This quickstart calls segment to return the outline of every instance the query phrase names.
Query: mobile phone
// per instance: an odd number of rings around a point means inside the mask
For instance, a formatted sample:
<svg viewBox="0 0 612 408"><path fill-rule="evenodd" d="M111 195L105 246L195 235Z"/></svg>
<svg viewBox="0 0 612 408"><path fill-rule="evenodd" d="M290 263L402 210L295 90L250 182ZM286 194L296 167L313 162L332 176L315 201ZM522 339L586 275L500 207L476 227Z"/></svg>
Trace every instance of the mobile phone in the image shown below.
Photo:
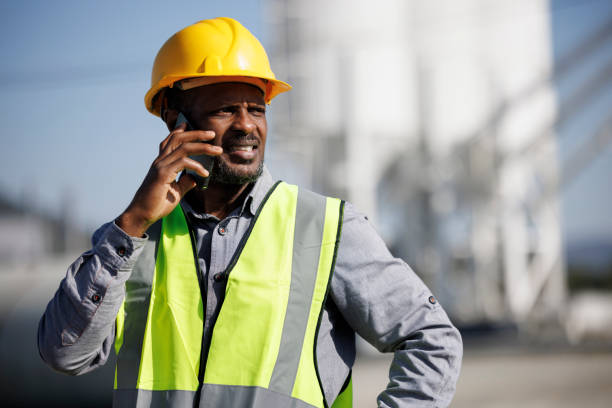
<svg viewBox="0 0 612 408"><path fill-rule="evenodd" d="M197 184L197 188L203 189L207 189L214 162L214 157L206 155L196 155L192 156L188 156L192 159L202 164L205 169L209 172L209 177L204 178L192 170L188 169L184 169L186 173L193 177ZM193 130L193 128L181 111L178 116L176 121L175 128L179 126L184 123L188 124L187 125L185 130ZM208 142L202 142L205 143L210 143Z"/></svg>

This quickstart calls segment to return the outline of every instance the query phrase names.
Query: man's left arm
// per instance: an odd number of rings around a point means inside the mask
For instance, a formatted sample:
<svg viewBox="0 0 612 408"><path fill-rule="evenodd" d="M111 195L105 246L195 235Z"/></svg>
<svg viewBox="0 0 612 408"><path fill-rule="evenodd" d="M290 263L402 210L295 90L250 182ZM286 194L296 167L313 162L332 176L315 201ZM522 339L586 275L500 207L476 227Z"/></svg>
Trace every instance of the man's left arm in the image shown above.
<svg viewBox="0 0 612 408"><path fill-rule="evenodd" d="M389 373L390 382L378 398L378 407L445 407L449 405L454 394L462 357L462 341L458 330L453 326L445 312L426 286L405 262L392 256L382 240L365 216L356 212L351 205L347 203L342 233L332 284L332 298L345 319L358 334L382 352L394 352L394 358Z"/></svg>

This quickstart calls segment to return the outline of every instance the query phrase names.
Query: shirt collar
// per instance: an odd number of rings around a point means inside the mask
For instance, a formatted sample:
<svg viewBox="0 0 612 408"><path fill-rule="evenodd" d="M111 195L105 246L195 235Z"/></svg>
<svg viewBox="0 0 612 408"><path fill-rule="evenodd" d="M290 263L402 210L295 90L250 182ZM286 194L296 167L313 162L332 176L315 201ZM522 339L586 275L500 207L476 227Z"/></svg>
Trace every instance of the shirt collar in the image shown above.
<svg viewBox="0 0 612 408"><path fill-rule="evenodd" d="M261 175L257 180L245 200L242 206L240 214L241 216L243 213L247 207L252 215L255 215L264 198L265 198L269 190L273 184L273 179L268 169L264 165L263 171Z"/></svg>

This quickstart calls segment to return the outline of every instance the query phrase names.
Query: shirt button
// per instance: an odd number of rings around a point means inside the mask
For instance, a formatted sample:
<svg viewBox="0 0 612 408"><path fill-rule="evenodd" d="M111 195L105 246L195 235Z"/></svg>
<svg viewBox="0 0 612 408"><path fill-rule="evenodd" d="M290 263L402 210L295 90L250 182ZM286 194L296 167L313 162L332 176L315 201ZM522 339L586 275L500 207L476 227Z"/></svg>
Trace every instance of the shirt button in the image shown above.
<svg viewBox="0 0 612 408"><path fill-rule="evenodd" d="M218 233L221 235L225 235L227 231L225 227L224 228L223 226L218 228Z"/></svg>
<svg viewBox="0 0 612 408"><path fill-rule="evenodd" d="M125 255L126 251L126 248L122 246L117 249L117 253L121 256Z"/></svg>
<svg viewBox="0 0 612 408"><path fill-rule="evenodd" d="M101 298L101 297L98 293L92 295L91 299L94 304L98 304L100 302Z"/></svg>
<svg viewBox="0 0 612 408"><path fill-rule="evenodd" d="M215 282L222 282L220 281L224 280L224 274L222 273L216 273L213 278Z"/></svg>

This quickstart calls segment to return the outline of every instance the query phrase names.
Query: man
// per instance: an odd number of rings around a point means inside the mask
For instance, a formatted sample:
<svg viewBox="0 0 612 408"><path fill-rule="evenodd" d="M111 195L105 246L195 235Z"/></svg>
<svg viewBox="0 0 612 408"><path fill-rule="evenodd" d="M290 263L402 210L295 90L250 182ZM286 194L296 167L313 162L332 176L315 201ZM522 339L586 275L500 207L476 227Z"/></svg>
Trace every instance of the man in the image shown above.
<svg viewBox="0 0 612 408"><path fill-rule="evenodd" d="M451 401L460 366L462 347L460 335L428 289L403 261L393 258L366 218L347 203L283 183L275 183L263 164L267 132L266 103L291 87L275 78L262 45L234 19L222 18L202 21L179 31L163 45L154 63L152 87L145 97L147 109L163 119L171 133L159 145L159 154L127 209L114 221L101 227L93 236L93 248L73 263L41 320L37 339L42 358L54 369L77 376L105 364L114 343L117 356L113 406L234 407L351 407L351 369L355 356L355 331L382 352L395 352L388 387L378 396L378 407L448 406ZM214 156L214 166L210 172L201 163Z"/></svg>

